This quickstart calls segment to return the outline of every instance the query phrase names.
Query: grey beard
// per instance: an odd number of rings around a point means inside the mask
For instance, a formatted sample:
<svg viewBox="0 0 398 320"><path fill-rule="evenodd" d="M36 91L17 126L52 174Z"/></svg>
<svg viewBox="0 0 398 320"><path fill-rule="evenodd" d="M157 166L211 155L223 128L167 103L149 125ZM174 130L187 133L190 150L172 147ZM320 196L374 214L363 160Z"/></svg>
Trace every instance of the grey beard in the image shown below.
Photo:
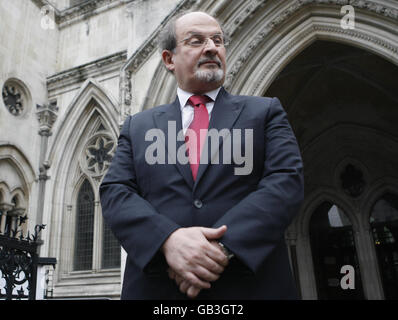
<svg viewBox="0 0 398 320"><path fill-rule="evenodd" d="M198 79L198 80L210 83L211 82L217 82L221 81L224 75L224 73L222 69L218 69L216 70L196 70L195 75L196 79Z"/></svg>

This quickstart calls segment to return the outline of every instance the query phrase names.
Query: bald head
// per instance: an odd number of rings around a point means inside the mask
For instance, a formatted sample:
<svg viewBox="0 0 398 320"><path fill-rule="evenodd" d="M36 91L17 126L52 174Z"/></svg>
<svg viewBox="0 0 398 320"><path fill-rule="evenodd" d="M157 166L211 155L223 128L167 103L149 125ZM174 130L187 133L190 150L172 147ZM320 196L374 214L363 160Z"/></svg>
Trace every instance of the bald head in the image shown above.
<svg viewBox="0 0 398 320"><path fill-rule="evenodd" d="M218 22L215 18L208 14L207 13L198 11L199 12L190 12L176 18L176 19L174 24L177 31L180 26L189 25L194 25L198 23L202 23L206 22L215 23L220 26Z"/></svg>
<svg viewBox="0 0 398 320"><path fill-rule="evenodd" d="M208 14L204 12L198 11L194 11L196 12L181 13L172 18L159 33L158 42L158 47L160 52L166 50L173 51L177 45L177 41L176 30L185 24L190 23L201 21L211 21L216 22L222 31L223 28L217 19ZM225 37L225 33L223 31L224 37Z"/></svg>

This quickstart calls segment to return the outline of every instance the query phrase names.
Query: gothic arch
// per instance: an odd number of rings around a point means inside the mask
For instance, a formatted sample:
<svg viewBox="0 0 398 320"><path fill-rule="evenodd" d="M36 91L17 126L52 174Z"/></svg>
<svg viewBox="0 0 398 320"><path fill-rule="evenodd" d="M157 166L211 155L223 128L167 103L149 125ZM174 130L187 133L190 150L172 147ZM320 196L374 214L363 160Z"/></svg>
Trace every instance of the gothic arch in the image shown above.
<svg viewBox="0 0 398 320"><path fill-rule="evenodd" d="M15 188L11 194L12 200L12 201L15 205L15 208L22 209L26 209L26 196L22 188L16 188L16 190Z"/></svg>
<svg viewBox="0 0 398 320"><path fill-rule="evenodd" d="M0 181L0 203L9 203L11 202L10 195L11 193L7 184L5 181Z"/></svg>
<svg viewBox="0 0 398 320"><path fill-rule="evenodd" d="M344 212L351 222L354 231L358 231L359 227L359 222L358 218L355 214L355 208L353 208L352 204L338 194L334 189L325 187L319 188L306 198L302 206L301 212L298 217L296 224L299 234L307 236L309 233L309 223L314 212L323 202L329 202L334 204L341 208Z"/></svg>
<svg viewBox="0 0 398 320"><path fill-rule="evenodd" d="M369 227L369 219L372 212L372 209L376 202L386 193L390 193L398 195L398 179L393 177L384 177L379 179L372 184L364 197L366 199L363 203L361 207L361 219L364 226Z"/></svg>
<svg viewBox="0 0 398 320"><path fill-rule="evenodd" d="M94 100L96 103L98 112L99 112L109 128L114 134L118 134L118 115L117 104L110 94L105 91L95 79L90 78L85 81L80 89L69 105L62 119L57 119L62 123L55 134L54 141L50 150L49 151L49 159L52 163L58 150L64 147L64 142L69 141L70 137L77 125L81 125L82 118L87 118L87 114L92 110L86 107Z"/></svg>
<svg viewBox="0 0 398 320"><path fill-rule="evenodd" d="M52 225L51 230L49 249L50 254L59 255L64 259L68 259L69 255L66 251L70 250L70 246L65 245L64 241L68 241L71 234L68 226L73 211L75 186L78 185L85 173L81 168L80 161L88 140L92 137L100 133L105 135L116 142L119 133L118 120L118 114L115 101L107 93L94 79L87 79L70 104L67 111L61 121L48 154L49 163L51 164L50 175L56 178L48 180L48 197L53 205L46 207L45 216L45 221ZM99 184L101 177L94 178L90 177L90 182L97 194L95 186ZM70 272L69 266L60 265L59 272Z"/></svg>
<svg viewBox="0 0 398 320"><path fill-rule="evenodd" d="M341 16L340 12L341 4L337 1L328 1L328 4L317 1L303 1L299 3L291 0L288 4L275 6L275 13L268 14L269 19L264 19L267 10L267 6L262 7L263 14L257 13L242 25L233 42L234 46L229 49L234 54L229 62L230 68L227 78L226 85L231 91L243 94L262 95L282 69L300 52L317 40L325 40L335 42L340 42L370 51L397 65L398 61L398 51L396 33L392 19L381 14L375 14L367 7L361 8L354 4L356 19L355 29L343 29L340 25ZM247 44L243 49L238 48L242 42Z"/></svg>
<svg viewBox="0 0 398 320"><path fill-rule="evenodd" d="M3 202L11 203L14 196L17 196L20 204L24 206L24 208L28 209L27 207L30 202L29 199L31 195L32 187L36 177L33 167L18 147L11 145L7 143L3 144L0 143L0 163L2 163L8 168L4 174L8 174L10 179L14 181L8 181L7 176L3 179L0 175L0 189L2 189Z"/></svg>
<svg viewBox="0 0 398 320"><path fill-rule="evenodd" d="M28 160L18 147L7 143L0 143L0 210L2 210L2 215L0 221L0 232L5 231L6 220L6 216L10 216L13 221L12 223L18 223L16 219L23 216L29 217L29 221L35 222L35 213L32 199L33 187L36 177L33 168ZM29 228L26 222L21 226L17 227L24 232Z"/></svg>

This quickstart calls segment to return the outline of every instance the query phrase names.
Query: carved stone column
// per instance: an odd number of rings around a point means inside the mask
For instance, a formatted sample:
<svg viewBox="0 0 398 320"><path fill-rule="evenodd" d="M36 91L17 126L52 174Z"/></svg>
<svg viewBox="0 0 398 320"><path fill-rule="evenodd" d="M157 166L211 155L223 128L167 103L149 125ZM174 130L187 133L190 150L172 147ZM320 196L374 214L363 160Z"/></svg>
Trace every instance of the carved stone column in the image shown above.
<svg viewBox="0 0 398 320"><path fill-rule="evenodd" d="M18 219L22 217L26 210L25 208L14 208L10 210L9 210L7 215L12 217L11 220L10 231L15 232L13 231L17 232L21 230L20 225L19 227L19 223ZM17 233L15 233L15 236L17 236Z"/></svg>
<svg viewBox="0 0 398 320"><path fill-rule="evenodd" d="M14 205L13 204L5 203L0 203L1 218L0 223L0 234L4 234L5 230L6 223L6 219L9 211L11 211L14 207Z"/></svg>
<svg viewBox="0 0 398 320"><path fill-rule="evenodd" d="M46 181L49 177L47 176L47 172L51 165L45 159L47 151L48 143L48 139L52 134L51 130L56 120L57 116L58 108L55 101L50 103L47 105L37 105L37 110L36 114L40 125L39 132L38 132L41 137L40 151L39 168L39 192L37 208L37 224L42 224L42 220L44 204L45 189L45 185Z"/></svg>

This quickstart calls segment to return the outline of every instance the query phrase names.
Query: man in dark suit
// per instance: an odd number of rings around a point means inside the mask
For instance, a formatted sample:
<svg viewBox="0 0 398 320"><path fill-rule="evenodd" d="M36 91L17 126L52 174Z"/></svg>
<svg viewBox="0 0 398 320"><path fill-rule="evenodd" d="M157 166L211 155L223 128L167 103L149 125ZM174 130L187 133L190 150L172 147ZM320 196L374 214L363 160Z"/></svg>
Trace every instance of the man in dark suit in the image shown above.
<svg viewBox="0 0 398 320"><path fill-rule="evenodd" d="M225 39L219 23L212 17L202 12L192 12L179 17L166 26L160 40L164 65L176 78L178 84L177 97L173 103L156 107L128 117L121 131L117 150L109 170L100 187L101 201L104 218L127 253L127 258L121 299L181 299L185 298L220 299L296 299L297 295L290 267L284 236L284 232L298 211L303 198L303 184L302 163L297 143L279 99L231 95L222 87L225 77ZM215 133L224 133L210 141L208 137Z"/></svg>

